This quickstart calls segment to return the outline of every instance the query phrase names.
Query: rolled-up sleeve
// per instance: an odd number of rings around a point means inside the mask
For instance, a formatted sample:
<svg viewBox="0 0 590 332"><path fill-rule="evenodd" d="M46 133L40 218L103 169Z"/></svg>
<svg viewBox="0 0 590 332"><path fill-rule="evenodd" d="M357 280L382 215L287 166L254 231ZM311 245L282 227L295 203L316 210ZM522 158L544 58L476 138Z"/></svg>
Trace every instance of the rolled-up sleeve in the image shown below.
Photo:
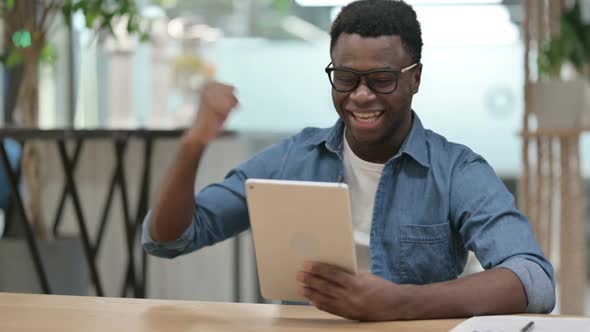
<svg viewBox="0 0 590 332"><path fill-rule="evenodd" d="M151 222L151 210L145 217L142 227L142 244L145 250L150 254L158 257L167 258L173 258L187 251L187 249L190 245L194 236L194 227L188 227L179 238L173 241L164 243L160 243L152 239L149 231Z"/></svg>
<svg viewBox="0 0 590 332"><path fill-rule="evenodd" d="M270 147L259 153L229 172L223 181L207 186L195 196L195 211L190 224L177 240L159 244L150 237L151 211L147 213L142 226L142 245L147 252L152 255L165 258L173 258L219 242L238 234L249 228L249 219L244 184L248 178L258 178L271 179L275 177L281 169L292 140L287 139Z"/></svg>
<svg viewBox="0 0 590 332"><path fill-rule="evenodd" d="M513 197L486 161L479 156L475 155L467 159L457 167L452 178L450 208L451 217L461 236L466 248L473 251L481 264L485 269L496 268L505 268L514 272L520 280L526 293L528 303L527 312L534 313L548 313L552 311L555 305L555 285L552 265L545 257L536 240L528 220L516 207Z"/></svg>
<svg viewBox="0 0 590 332"><path fill-rule="evenodd" d="M552 311L555 305L555 289L552 277L546 274L539 264L519 256L507 260L496 267L506 268L514 272L519 278L522 283L526 293L528 302L527 312L532 313L548 313Z"/></svg>

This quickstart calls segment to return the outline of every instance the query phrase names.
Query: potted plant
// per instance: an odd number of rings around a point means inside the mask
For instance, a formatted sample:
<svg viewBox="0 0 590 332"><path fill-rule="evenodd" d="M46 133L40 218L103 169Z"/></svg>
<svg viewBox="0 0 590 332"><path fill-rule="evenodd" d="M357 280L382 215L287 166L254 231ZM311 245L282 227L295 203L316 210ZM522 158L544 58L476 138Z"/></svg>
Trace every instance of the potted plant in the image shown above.
<svg viewBox="0 0 590 332"><path fill-rule="evenodd" d="M126 31L145 40L147 35L141 25L139 11L134 0L0 0L0 16L4 25L5 37L3 54L0 59L3 65L8 68L20 66L23 73L19 85L16 105L14 111L15 125L23 127L37 127L39 118L38 67L41 62L50 61L60 55L49 45L49 37L56 24L64 24L71 26L74 14L82 12L87 27L93 29L100 35L113 35L113 27L124 20ZM79 239L61 238L54 241L43 241L39 243L50 282L54 284L52 291L60 293L85 293L88 289L88 275ZM0 291L4 288L15 291L39 291L38 284L30 259L15 259L27 251L24 239L17 237L0 240ZM27 143L22 152L21 168L27 191L29 219L38 237L44 238L44 226L41 206L40 184L41 156L39 148L36 144ZM75 274L76 278L67 277Z"/></svg>
<svg viewBox="0 0 590 332"><path fill-rule="evenodd" d="M590 127L590 22L585 22L580 3L576 2L572 7L565 9L560 19L560 33L549 40L543 47L538 56L538 65L539 81L532 85L531 98L533 112L537 115L538 129L570 129L574 130Z"/></svg>
<svg viewBox="0 0 590 332"><path fill-rule="evenodd" d="M4 21L6 33L10 40L5 41L5 53L0 59L5 66L10 67L21 65L23 70L14 114L17 126L26 127L38 127L38 64L42 61L50 61L56 56L55 52L48 42L48 34L51 30L58 16L70 27L74 13L81 12L84 16L87 27L94 29L99 33L113 33L113 26L122 19L126 21L126 28L129 33L138 34L143 38L147 35L141 30L139 12L134 0L47 0L43 1L27 0L0 0L0 16ZM43 233L41 210L41 199L39 195L39 186L40 160L38 148L33 144L27 144L22 154L23 173L27 186L29 197L29 206L31 223Z"/></svg>

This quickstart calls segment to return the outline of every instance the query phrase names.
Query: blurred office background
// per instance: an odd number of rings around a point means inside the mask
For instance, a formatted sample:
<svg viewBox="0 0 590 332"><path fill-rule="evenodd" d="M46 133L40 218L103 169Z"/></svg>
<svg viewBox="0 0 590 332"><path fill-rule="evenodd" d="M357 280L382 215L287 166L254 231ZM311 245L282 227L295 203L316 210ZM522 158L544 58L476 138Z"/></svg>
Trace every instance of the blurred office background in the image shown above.
<svg viewBox="0 0 590 332"><path fill-rule="evenodd" d="M208 151L195 186L197 190L207 184L221 179L230 168L263 148L308 126L330 127L337 119L330 96L330 85L323 70L329 62L329 26L345 1L313 0L170 0L152 1L138 1L140 15L150 24L151 41L138 43L123 30L115 29L116 39L98 34L86 26L87 19L80 11L74 14L70 28L57 18L49 40L55 54L53 61L39 65L39 126L44 129L61 128L181 128L189 125L195 108L194 90L201 81L209 77L235 86L241 104L227 124L227 130L235 134L217 140ZM424 44L422 62L424 66L420 93L414 98L414 107L425 126L445 136L451 141L465 144L486 158L512 192L517 196L517 181L522 172L522 130L524 106L524 2L517 0L467 0L457 1L413 0L423 31ZM256 270L250 234L246 232L239 237L170 261L148 257L145 297L212 301L263 302L258 292ZM80 230L74 205L66 200L58 237L48 231L41 239L44 263L50 273L55 292L96 295L79 241ZM100 233L99 222L116 158L110 140L92 140L85 143L74 174L91 240ZM0 220L0 291L42 292L28 251L18 211L8 202ZM122 292L128 261L123 208L117 199L110 207L101 247L96 254L97 269L106 296L138 295L129 290ZM41 192L45 227L51 229L64 183L63 170L54 144L41 141ZM134 212L139 195L143 145L131 139L124 155L128 197ZM4 66L2 70L0 124L8 128L14 124L15 90L21 68ZM153 201L159 181L173 159L177 139L157 140L153 149L150 197ZM585 193L590 192L590 139L582 135L580 150ZM137 280L143 280L141 250L136 239ZM559 254L548 253L555 265L559 266ZM478 271L477 262L473 260L468 272ZM8 184L3 182L0 193L8 192ZM584 310L590 314L590 297ZM72 243L57 243L65 237ZM21 185L23 196L27 198L27 190Z"/></svg>

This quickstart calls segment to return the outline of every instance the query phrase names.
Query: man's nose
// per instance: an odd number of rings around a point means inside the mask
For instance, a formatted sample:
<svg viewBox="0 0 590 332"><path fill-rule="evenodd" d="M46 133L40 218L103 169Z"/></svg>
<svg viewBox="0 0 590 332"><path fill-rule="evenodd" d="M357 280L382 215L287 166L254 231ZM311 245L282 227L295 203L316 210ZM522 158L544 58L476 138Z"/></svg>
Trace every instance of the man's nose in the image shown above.
<svg viewBox="0 0 590 332"><path fill-rule="evenodd" d="M375 92L370 88L366 79L366 78L362 77L356 89L351 92L350 97L353 101L360 103L366 103L364 102L375 100L376 96Z"/></svg>

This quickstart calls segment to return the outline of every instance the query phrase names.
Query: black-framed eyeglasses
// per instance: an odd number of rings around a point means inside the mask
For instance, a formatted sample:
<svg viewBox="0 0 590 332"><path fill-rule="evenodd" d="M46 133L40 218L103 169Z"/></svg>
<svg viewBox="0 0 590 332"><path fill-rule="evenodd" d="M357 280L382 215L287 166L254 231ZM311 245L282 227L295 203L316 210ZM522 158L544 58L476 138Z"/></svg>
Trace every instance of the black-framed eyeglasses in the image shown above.
<svg viewBox="0 0 590 332"><path fill-rule="evenodd" d="M406 72L419 65L421 63L414 63L406 67L399 70L379 69L361 72L346 68L330 67L332 65L332 61L325 69L331 84L334 89L339 92L350 92L355 90L360 83L361 77L365 77L368 87L377 93L386 94L392 93L396 90L399 76L403 73Z"/></svg>

